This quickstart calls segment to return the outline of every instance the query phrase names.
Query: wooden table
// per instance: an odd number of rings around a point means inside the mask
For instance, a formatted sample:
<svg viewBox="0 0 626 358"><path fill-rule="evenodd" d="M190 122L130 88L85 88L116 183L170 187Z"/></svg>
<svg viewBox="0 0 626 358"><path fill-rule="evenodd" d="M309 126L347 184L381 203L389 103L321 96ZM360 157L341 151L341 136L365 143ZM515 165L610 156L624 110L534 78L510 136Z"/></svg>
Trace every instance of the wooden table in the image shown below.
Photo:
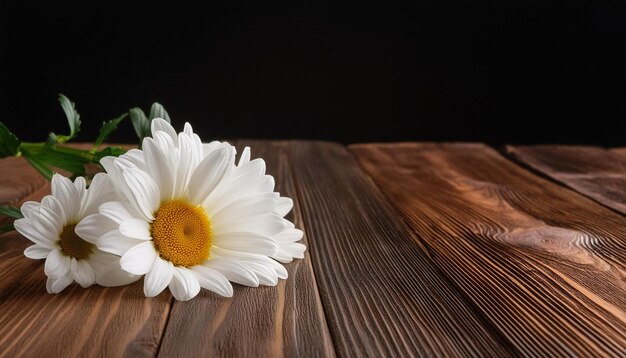
<svg viewBox="0 0 626 358"><path fill-rule="evenodd" d="M94 287L86 290L74 285L56 296L46 294L43 262L25 258L22 252L29 242L15 233L0 236L0 356L179 356L183 357L206 356L471 356L626 356L626 152L589 147L538 146L534 147L507 147L500 152L483 144L445 144L417 143L342 145L326 142L278 141L237 141L237 146L252 145L254 156L264 157L281 193L294 199L293 221L305 231L306 258L287 265L290 277L275 287L249 288L235 285L234 298L226 299L204 291L190 302L175 302L168 291L153 299L143 298L141 282L121 288ZM49 191L49 185L20 159L0 159L0 201L17 204L25 200L38 200Z"/></svg>

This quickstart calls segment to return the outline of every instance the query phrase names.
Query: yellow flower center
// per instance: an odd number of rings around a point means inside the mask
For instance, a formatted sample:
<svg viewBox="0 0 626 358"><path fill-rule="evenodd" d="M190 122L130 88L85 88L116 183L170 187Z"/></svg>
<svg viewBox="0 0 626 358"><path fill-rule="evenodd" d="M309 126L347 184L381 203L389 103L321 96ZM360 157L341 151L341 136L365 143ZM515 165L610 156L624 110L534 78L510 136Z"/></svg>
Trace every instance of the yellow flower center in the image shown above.
<svg viewBox="0 0 626 358"><path fill-rule="evenodd" d="M161 258L171 262L175 265L188 267L197 265L209 257L212 238L210 221L204 209L199 206L192 206L187 201L177 199L163 203L155 214L155 219L151 226L151 233L155 247Z"/></svg>
<svg viewBox="0 0 626 358"><path fill-rule="evenodd" d="M62 254L78 259L87 259L91 255L93 251L94 245L84 240L78 236L75 232L76 224L67 224L63 229L60 235L60 240L59 245L60 245Z"/></svg>

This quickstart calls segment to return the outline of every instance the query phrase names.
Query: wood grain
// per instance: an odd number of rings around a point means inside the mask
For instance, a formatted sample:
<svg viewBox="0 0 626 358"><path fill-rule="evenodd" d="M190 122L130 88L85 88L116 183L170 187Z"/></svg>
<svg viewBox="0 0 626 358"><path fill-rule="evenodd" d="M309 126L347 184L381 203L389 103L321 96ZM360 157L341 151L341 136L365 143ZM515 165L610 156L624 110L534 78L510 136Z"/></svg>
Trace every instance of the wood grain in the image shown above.
<svg viewBox="0 0 626 358"><path fill-rule="evenodd" d="M150 300L144 298L141 283L118 288L106 288L95 286L85 290L74 284L58 295L49 295L45 288L45 277L42 265L37 265L34 269L20 273L18 281L2 291L0 298L0 355L9 357L22 356L46 356L59 357L82 356L140 356L151 357L156 353L170 302L168 296ZM25 257L19 267L27 266Z"/></svg>
<svg viewBox="0 0 626 358"><path fill-rule="evenodd" d="M183 356L189 357L220 356L229 357L334 356L332 341L327 326L308 252L303 260L298 260L286 265L289 275L288 280L280 280L276 287L250 288L234 284L234 298L223 298L203 290L199 296L188 302L175 302L172 311L159 355L164 357ZM263 157L267 164L267 172L275 177L277 185L276 190L282 194L294 199L294 209L288 218L298 227L305 230L292 178L291 168L287 155L288 142L240 141L237 146L240 152L244 145L251 146L253 157ZM303 243L308 242L305 235Z"/></svg>
<svg viewBox="0 0 626 358"><path fill-rule="evenodd" d="M365 169L400 212L432 254L433 260L462 291L471 302L520 354L530 356L626 356L626 218L588 199L549 181L534 175L505 159L488 147L476 144L414 144L358 145L349 147Z"/></svg>
<svg viewBox="0 0 626 358"><path fill-rule="evenodd" d="M409 229L389 206L374 184L344 147L337 144L317 142L292 142L290 159L309 244L309 249L324 308L338 355L347 357L360 356L452 356L475 355L504 357L513 352L498 333L483 320L434 266L425 247L419 244Z"/></svg>
<svg viewBox="0 0 626 358"><path fill-rule="evenodd" d="M621 213L626 214L626 156L616 151L611 151L603 148L584 146L541 145L537 146L506 146L507 154L511 156L516 160L549 177Z"/></svg>
<svg viewBox="0 0 626 358"><path fill-rule="evenodd" d="M49 194L50 190L49 182L34 169L31 167L25 159L16 157L0 158L0 196L0 205L10 205L19 207L24 201L33 200L40 200L44 195ZM0 215L0 227L13 221L13 219Z"/></svg>

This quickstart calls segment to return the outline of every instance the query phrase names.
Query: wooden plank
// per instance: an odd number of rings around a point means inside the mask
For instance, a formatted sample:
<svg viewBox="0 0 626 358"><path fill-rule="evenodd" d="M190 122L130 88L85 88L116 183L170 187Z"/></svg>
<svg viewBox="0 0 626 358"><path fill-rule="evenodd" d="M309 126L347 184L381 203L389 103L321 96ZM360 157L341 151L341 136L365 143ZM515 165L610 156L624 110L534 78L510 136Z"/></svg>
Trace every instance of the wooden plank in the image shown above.
<svg viewBox="0 0 626 358"><path fill-rule="evenodd" d="M352 152L432 253L433 260L464 293L475 306L506 338L521 354L531 356L626 356L626 218L588 199L545 179L538 177L508 161L487 146L476 144L375 144L351 146Z"/></svg>
<svg viewBox="0 0 626 358"><path fill-rule="evenodd" d="M33 271L20 273L20 281L3 291L0 299L0 355L9 357L22 356L68 357L73 356L138 356L153 357L156 353L170 305L170 299L166 295L151 300L144 297L141 283L117 288L105 288L96 286L86 289L73 285L58 295L49 295L45 288L45 278L42 265L38 265Z"/></svg>
<svg viewBox="0 0 626 358"><path fill-rule="evenodd" d="M626 155L626 148L622 147L618 147L620 148L611 148L610 151L616 153L620 154L621 155Z"/></svg>
<svg viewBox="0 0 626 358"><path fill-rule="evenodd" d="M298 260L286 265L289 275L288 280L280 280L276 287L250 288L234 284L234 298L223 298L203 290L198 297L188 302L175 302L172 311L159 356L230 356L240 357L281 356L334 356L334 350L322 308L308 252L303 260ZM262 157L267 163L267 173L274 175L279 193L294 198L294 208L289 218L297 227L305 229L302 220L287 154L288 142L240 141L237 145L240 151L245 144L251 146L253 158ZM307 241L306 235L302 243Z"/></svg>
<svg viewBox="0 0 626 358"><path fill-rule="evenodd" d="M25 159L16 157L9 157L0 159L0 190L0 205L10 205L19 207L24 201L31 200L40 200L44 195L49 194L50 190L49 182L30 166ZM10 223L13 219L0 215L0 226Z"/></svg>
<svg viewBox="0 0 626 358"><path fill-rule="evenodd" d="M290 156L303 219L307 231L310 255L336 351L341 356L458 356L477 355L502 357L514 352L505 340L482 319L439 271L435 269L427 251L416 239L397 214L392 210L374 184L344 147L333 143L313 142L292 142Z"/></svg>
<svg viewBox="0 0 626 358"><path fill-rule="evenodd" d="M58 295L49 295L46 291L46 277L43 271L44 260L31 260L22 255L23 250L30 245L29 241L15 232L0 236L0 356L50 356L55 357L80 356L115 356L150 357L156 354L170 308L171 297L168 293L154 299L143 298L142 282L119 288L106 288L94 286L86 290L74 284ZM49 183L37 173L21 158L6 158L0 160L0 203L19 204L26 200L39 200L50 191Z"/></svg>
<svg viewBox="0 0 626 358"><path fill-rule="evenodd" d="M597 147L581 146L541 145L537 146L506 146L507 153L516 160L581 193L621 213L626 214L626 156L616 151L612 151Z"/></svg>

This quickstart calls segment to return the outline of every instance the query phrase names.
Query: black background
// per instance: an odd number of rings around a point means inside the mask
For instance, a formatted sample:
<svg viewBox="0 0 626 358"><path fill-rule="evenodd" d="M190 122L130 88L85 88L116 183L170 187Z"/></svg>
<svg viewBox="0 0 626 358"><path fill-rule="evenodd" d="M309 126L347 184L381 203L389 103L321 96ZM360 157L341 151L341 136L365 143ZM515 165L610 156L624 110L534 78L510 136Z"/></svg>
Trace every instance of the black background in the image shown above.
<svg viewBox="0 0 626 358"><path fill-rule="evenodd" d="M89 0L79 4L26 4L2 2L0 9L0 119L25 140L42 140L49 129L63 134L66 124L55 94L62 92L76 102L85 127L78 140L93 140L102 121L140 105L146 111L154 100L164 104L178 129L189 120L202 138L312 138L350 142L411 140L482 141L497 145L505 143L585 143L611 146L626 145L625 71L626 17L624 1L420 1L408 6L383 1L373 4L353 2L312 2L295 0L248 5L227 3L206 5L182 2L116 3ZM135 142L130 122L125 122L111 140Z"/></svg>

